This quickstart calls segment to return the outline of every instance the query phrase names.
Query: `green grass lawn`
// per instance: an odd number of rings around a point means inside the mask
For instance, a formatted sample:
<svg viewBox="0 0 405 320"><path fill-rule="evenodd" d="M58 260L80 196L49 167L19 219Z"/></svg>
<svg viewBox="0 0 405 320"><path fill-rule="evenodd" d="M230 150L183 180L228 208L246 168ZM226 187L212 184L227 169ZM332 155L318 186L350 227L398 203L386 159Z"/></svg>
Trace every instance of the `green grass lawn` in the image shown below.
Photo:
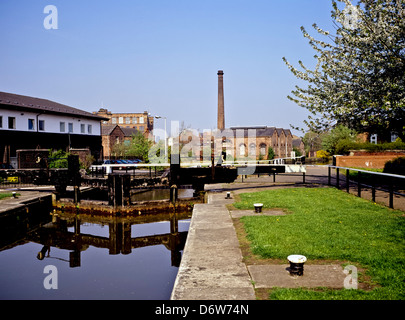
<svg viewBox="0 0 405 320"><path fill-rule="evenodd" d="M284 259L291 254L301 254L306 256L309 261L320 260L339 260L366 270L365 275L359 279L369 279L373 285L373 290L328 290L279 289L271 291L270 299L405 299L405 224L404 212L396 211L354 196L333 188L289 188L283 189L241 194L240 199L234 206L239 209L251 209L253 203L260 202L264 204L264 208L282 208L290 214L283 216L251 216L241 218L251 245L252 252L262 258L279 259Z"/></svg>
<svg viewBox="0 0 405 320"><path fill-rule="evenodd" d="M0 193L0 200L14 196L12 194L12 193L7 192L5 193ZM17 196L19 195L18 193Z"/></svg>

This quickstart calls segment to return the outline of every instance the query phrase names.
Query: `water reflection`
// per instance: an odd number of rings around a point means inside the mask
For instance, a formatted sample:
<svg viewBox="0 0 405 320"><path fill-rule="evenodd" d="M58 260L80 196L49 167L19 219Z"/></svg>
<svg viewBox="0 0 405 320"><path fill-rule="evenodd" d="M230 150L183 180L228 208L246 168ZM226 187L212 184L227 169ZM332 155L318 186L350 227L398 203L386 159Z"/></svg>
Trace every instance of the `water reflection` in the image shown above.
<svg viewBox="0 0 405 320"><path fill-rule="evenodd" d="M123 218L97 217L55 212L39 225L24 226L23 236L18 239L12 238L0 248L0 299L169 299L187 235L189 214L162 214L145 217L127 217ZM41 280L46 276L40 270L50 264L57 266L61 283L58 290L44 290Z"/></svg>
<svg viewBox="0 0 405 320"><path fill-rule="evenodd" d="M156 234L138 237L132 235L132 225L139 221L135 219L128 219L110 218L108 224L109 236L105 237L91 234L81 233L81 224L86 223L88 219L79 216L70 218L54 214L52 222L46 224L26 237L29 241L42 244L43 247L36 257L42 261L51 246L70 251L69 260L69 266L73 268L81 266L81 252L86 250L90 246L101 248L108 249L110 255L123 254L130 254L133 249L140 248L148 246L163 245L171 252L171 265L179 267L181 256L180 250L183 250L188 231L178 232L178 214L170 214L169 221L170 231L163 234ZM73 225L73 231L67 230ZM154 217L150 217L152 222ZM92 217L91 221L96 220Z"/></svg>

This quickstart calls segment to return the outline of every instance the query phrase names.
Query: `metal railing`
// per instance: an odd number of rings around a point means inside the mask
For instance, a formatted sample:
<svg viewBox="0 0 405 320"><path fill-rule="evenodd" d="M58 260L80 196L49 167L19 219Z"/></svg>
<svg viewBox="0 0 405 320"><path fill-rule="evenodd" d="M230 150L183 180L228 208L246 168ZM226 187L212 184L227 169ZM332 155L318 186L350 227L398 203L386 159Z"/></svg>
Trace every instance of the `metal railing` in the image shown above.
<svg viewBox="0 0 405 320"><path fill-rule="evenodd" d="M341 182L344 178L344 187L349 194L350 186L354 184L357 188L357 196L361 198L362 189L366 188L371 189L371 199L374 203L376 200L376 191L382 191L389 194L389 207L394 209L394 195L405 197L405 194L401 192L405 187L405 176L401 175L376 172L358 169L334 166L328 166L328 185L332 186L332 179L334 179L336 188L341 189ZM350 172L356 172L356 178L351 178ZM335 175L332 174L332 169L335 169ZM341 173L345 174L342 180Z"/></svg>

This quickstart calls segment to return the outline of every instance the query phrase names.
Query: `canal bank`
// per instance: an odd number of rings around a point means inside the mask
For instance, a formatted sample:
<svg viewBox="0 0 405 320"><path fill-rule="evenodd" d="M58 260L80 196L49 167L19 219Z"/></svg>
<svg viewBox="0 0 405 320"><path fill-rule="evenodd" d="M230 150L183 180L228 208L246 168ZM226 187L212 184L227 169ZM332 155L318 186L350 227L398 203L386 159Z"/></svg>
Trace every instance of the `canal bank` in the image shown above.
<svg viewBox="0 0 405 320"><path fill-rule="evenodd" d="M17 190L15 197L4 198L0 202L0 248L8 246L22 238L25 234L46 220L50 219L49 213L51 212L52 206L52 194L48 192L30 191L25 191Z"/></svg>
<svg viewBox="0 0 405 320"><path fill-rule="evenodd" d="M230 214L225 205L233 201L225 198L224 193L215 193L209 192L207 204L195 204L193 211L188 235L181 262L171 296L171 300L255 300L255 294L246 265L242 261L242 254Z"/></svg>
<svg viewBox="0 0 405 320"><path fill-rule="evenodd" d="M16 197L11 197L1 200L0 205L0 216L8 212L13 212L23 210L25 210L34 204L38 203L42 204L43 203L48 203L52 206L52 192L32 191L27 191L19 190L15 192L18 194Z"/></svg>

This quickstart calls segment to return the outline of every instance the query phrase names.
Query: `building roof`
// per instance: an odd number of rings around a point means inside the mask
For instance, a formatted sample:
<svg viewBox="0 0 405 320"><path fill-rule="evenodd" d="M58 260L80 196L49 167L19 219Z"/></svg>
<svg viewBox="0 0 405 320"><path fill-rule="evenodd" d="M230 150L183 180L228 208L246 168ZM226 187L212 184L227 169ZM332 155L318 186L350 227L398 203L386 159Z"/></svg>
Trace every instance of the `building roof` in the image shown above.
<svg viewBox="0 0 405 320"><path fill-rule="evenodd" d="M121 129L123 132L125 137L129 137L137 133L138 132L140 131L135 128L131 128L121 127Z"/></svg>
<svg viewBox="0 0 405 320"><path fill-rule="evenodd" d="M231 127L230 129L235 131L236 130L244 130L244 137L248 137L249 129L257 130L256 131L256 137L261 137L272 136L276 130L276 128L275 127L259 126L247 126L243 127Z"/></svg>
<svg viewBox="0 0 405 320"><path fill-rule="evenodd" d="M29 111L41 113L60 114L69 115L79 117L92 119L97 120L109 120L105 118L76 108L75 108L52 101L44 99L27 96L4 92L0 92L0 108L4 108L5 105L9 109Z"/></svg>
<svg viewBox="0 0 405 320"><path fill-rule="evenodd" d="M107 125L103 124L101 127L101 135L103 136L107 136L111 135L114 130L118 127L118 129L122 131L122 128L117 125Z"/></svg>

